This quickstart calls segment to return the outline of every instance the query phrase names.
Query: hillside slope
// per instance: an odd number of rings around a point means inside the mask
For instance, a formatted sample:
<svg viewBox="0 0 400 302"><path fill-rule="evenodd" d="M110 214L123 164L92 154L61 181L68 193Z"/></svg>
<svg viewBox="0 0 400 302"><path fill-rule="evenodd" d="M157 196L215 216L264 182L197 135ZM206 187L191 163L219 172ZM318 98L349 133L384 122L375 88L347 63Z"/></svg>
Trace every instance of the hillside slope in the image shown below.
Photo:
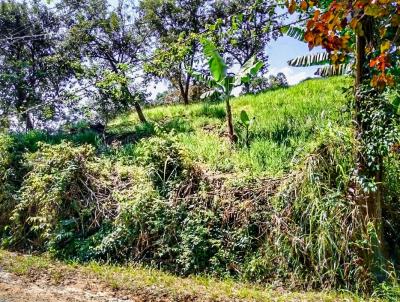
<svg viewBox="0 0 400 302"><path fill-rule="evenodd" d="M236 124L241 110L245 110L257 119L251 131L249 148L242 142L232 146L225 137L224 104L199 103L188 106L158 106L145 111L151 123L139 125L133 113L119 118L109 125L106 140L90 132L50 134L33 132L22 135L0 135L0 210L0 236L2 247L39 252L48 252L55 258L85 262L96 261L145 265L182 276L205 275L280 286L290 289L352 289L369 292L374 277L367 261L363 262L357 249L362 241L364 251L370 251L369 241L361 226L359 209L349 195L355 163L355 151L357 146L342 90L351 81L345 78L335 78L327 80L310 80L293 87L269 92L255 96L245 96L232 100Z"/></svg>
<svg viewBox="0 0 400 302"><path fill-rule="evenodd" d="M178 134L178 140L189 153L190 157L197 162L204 164L207 168L222 172L243 172L257 174L278 175L288 171L297 155L306 154L315 139L316 133L331 123L348 124L349 116L345 109L346 103L342 88L350 86L351 80L347 78L337 77L338 78L309 80L287 89L280 89L254 96L250 95L237 98L232 101L234 119L237 132L244 137L244 129L238 124L240 111L245 110L251 118L255 118L255 122L250 129L250 148L245 147L243 140L239 145L231 147L226 137L225 117L224 104L206 103L198 103L190 105L159 106L145 110L146 115L150 121L154 122L165 132L173 131ZM111 133L123 136L131 134L131 139L156 135L154 124L145 126L138 124L135 112L120 117L110 123L109 129Z"/></svg>

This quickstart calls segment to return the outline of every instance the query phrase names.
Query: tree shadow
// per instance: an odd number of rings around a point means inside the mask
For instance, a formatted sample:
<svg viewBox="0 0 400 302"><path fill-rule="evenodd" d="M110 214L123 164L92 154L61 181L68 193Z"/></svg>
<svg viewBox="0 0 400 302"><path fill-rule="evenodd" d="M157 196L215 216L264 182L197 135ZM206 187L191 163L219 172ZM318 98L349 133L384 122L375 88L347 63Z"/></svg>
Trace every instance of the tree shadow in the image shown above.
<svg viewBox="0 0 400 302"><path fill-rule="evenodd" d="M293 139L303 138L304 139L309 139L316 131L311 127L306 127L302 126L300 121L292 119L287 119L281 123L277 125L272 129L262 129L256 132L252 132L250 128L249 143L255 140L268 140L273 142L281 146L290 147Z"/></svg>
<svg viewBox="0 0 400 302"><path fill-rule="evenodd" d="M26 133L15 133L10 135L13 139L16 150L23 152L29 151L30 152L34 152L38 150L40 143L44 143L52 145L56 145L61 143L62 141L66 141L74 143L75 145L79 145L88 144L97 147L101 144L102 139L102 135L99 133L90 129L81 129L83 130L76 133L71 133L64 131L50 132L42 130L36 130L30 131Z"/></svg>
<svg viewBox="0 0 400 302"><path fill-rule="evenodd" d="M184 133L191 132L194 130L192 126L188 121L188 120L182 117L174 117L161 122L160 123L160 127L163 131L168 132L173 131L177 133Z"/></svg>
<svg viewBox="0 0 400 302"><path fill-rule="evenodd" d="M209 104L205 103L197 113L196 111L196 116L201 116L210 118L225 119L226 115L225 109L221 107L216 104Z"/></svg>
<svg viewBox="0 0 400 302"><path fill-rule="evenodd" d="M117 126L119 127L114 127L112 133L106 133L105 137L105 141L108 145L116 141L122 144L129 144L134 143L142 139L150 137L156 135L156 128L154 123L140 123L133 125L127 121L126 123L122 123Z"/></svg>
<svg viewBox="0 0 400 302"><path fill-rule="evenodd" d="M160 131L168 133L172 131L176 133L186 133L194 130L187 119L180 117L171 118L165 119L157 123L152 122L146 123L141 123L133 125L128 122L125 129L123 124L118 125L118 128L113 128L113 133L106 135L106 142L109 144L113 142L117 141L122 144L132 144L138 142L139 140L157 135L157 131Z"/></svg>

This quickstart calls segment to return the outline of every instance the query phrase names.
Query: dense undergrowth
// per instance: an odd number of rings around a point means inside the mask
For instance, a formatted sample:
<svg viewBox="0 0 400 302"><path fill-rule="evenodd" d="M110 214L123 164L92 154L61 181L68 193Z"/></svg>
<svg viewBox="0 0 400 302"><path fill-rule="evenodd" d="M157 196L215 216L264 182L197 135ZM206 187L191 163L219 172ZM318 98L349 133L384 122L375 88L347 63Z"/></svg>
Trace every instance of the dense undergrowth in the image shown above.
<svg viewBox="0 0 400 302"><path fill-rule="evenodd" d="M141 126L128 117L112 123L109 137L104 141L94 133L88 132L72 135L48 135L33 132L25 135L0 135L0 231L3 247L52 253L55 257L81 261L138 262L182 275L205 273L221 277L229 276L254 282L264 282L300 288L342 288L370 293L376 281L388 280L395 275L387 273L382 280L375 270L379 260L374 253L375 232L372 227L364 228L361 206L356 204L351 196L354 188L354 169L359 148L349 116L343 109L346 104L339 90L348 80L338 78L330 80L306 82L292 88L236 99L233 105L236 113L244 108L257 118L257 124L252 130L250 148L244 144L232 147L222 138L223 116L220 104L195 104L188 108L178 106L148 109L147 115L157 123ZM398 153L392 151L385 161L386 171L384 183L387 201L384 211L385 229L392 246L398 246L399 240L397 232L400 188L397 182L400 176Z"/></svg>

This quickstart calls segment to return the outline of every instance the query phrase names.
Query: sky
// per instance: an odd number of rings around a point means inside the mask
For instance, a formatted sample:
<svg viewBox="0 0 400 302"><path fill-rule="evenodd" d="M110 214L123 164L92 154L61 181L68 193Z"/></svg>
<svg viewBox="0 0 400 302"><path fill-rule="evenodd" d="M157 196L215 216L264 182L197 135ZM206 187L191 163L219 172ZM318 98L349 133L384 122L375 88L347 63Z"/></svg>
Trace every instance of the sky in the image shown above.
<svg viewBox="0 0 400 302"><path fill-rule="evenodd" d="M296 57L304 55L311 53L310 52L306 43L297 40L293 38L286 36L282 36L276 41L271 42L266 48L266 52L269 56L269 73L275 75L280 72L283 72L286 76L290 85L293 85L309 77L315 77L314 73L318 67L292 67L288 66L287 61ZM311 51L316 52L321 51L321 50L317 48Z"/></svg>

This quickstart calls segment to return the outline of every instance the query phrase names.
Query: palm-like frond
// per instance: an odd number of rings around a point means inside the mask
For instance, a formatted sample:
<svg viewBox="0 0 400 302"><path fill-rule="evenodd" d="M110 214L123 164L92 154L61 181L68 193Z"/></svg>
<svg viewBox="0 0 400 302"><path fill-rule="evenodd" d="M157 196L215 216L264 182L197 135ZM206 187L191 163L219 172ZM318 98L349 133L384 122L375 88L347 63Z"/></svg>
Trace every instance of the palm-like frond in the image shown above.
<svg viewBox="0 0 400 302"><path fill-rule="evenodd" d="M299 67L306 67L318 65L326 65L317 69L316 73L314 74L323 77L327 77L339 75L346 75L352 73L352 68L354 64L354 57L348 56L343 64L336 65L332 65L331 62L329 53L325 52L321 52L319 53L315 53L309 54L302 56L297 57L288 61L288 66ZM298 40L304 41L305 30L303 28L291 26L286 30L285 34Z"/></svg>
<svg viewBox="0 0 400 302"><path fill-rule="evenodd" d="M200 96L200 99L208 99L218 96L218 94L219 94L217 90L213 89L208 91L207 91Z"/></svg>
<svg viewBox="0 0 400 302"><path fill-rule="evenodd" d="M296 39L300 41L304 41L305 30L303 28L292 26L290 26L285 33L288 36Z"/></svg>
<svg viewBox="0 0 400 302"><path fill-rule="evenodd" d="M193 78L202 83L205 84L210 87L214 86L216 83L216 82L213 77L205 74L203 74L199 72L191 70L188 70L188 72Z"/></svg>
<svg viewBox="0 0 400 302"><path fill-rule="evenodd" d="M316 72L315 71L315 75L318 75L322 77L327 77L341 75L347 75L351 73L352 71L353 63L344 63L346 64L332 65L328 65L318 68Z"/></svg>
<svg viewBox="0 0 400 302"><path fill-rule="evenodd" d="M290 66L297 67L306 67L310 66L319 65L329 64L330 62L329 53L325 52L320 52L322 53L315 53L309 54L302 56L297 57L288 61L288 65Z"/></svg>

